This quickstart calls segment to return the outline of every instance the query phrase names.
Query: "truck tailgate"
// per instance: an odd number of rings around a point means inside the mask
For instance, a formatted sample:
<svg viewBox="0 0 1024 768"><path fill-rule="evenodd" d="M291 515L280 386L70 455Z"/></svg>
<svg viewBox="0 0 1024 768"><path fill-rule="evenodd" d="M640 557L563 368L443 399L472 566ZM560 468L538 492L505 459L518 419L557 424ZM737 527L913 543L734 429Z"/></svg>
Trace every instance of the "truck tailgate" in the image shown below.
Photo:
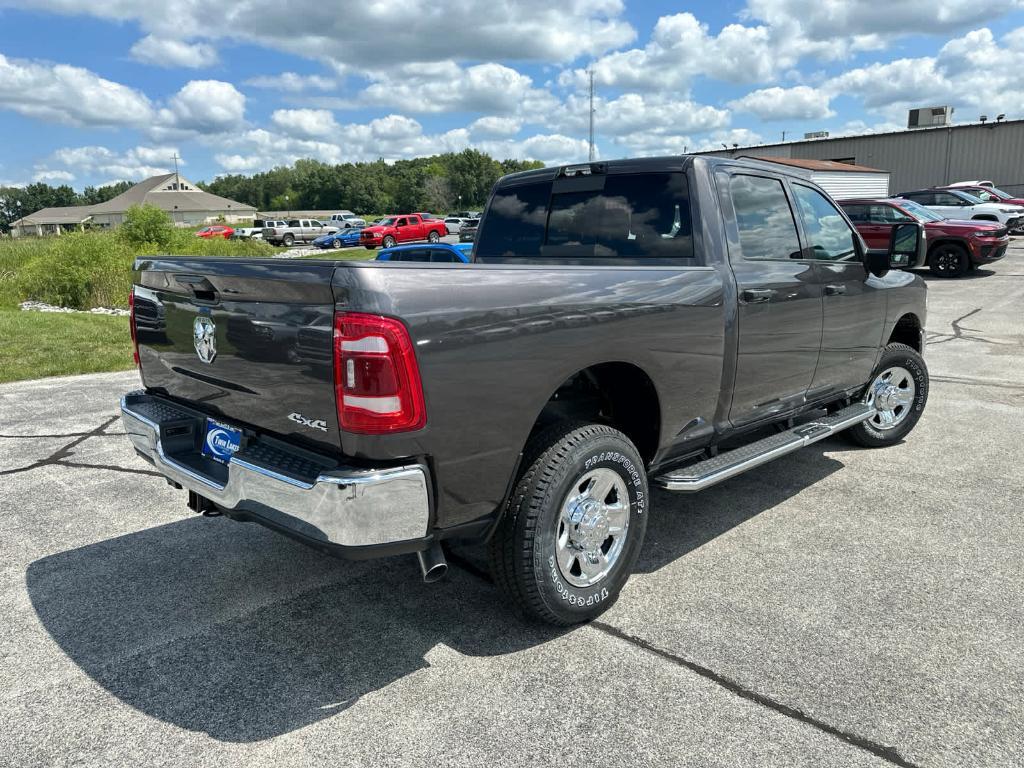
<svg viewBox="0 0 1024 768"><path fill-rule="evenodd" d="M187 401L213 417L241 425L258 425L259 429L336 451L340 444L334 393L332 348L334 300L331 285L335 264L271 260L156 258L138 260L135 266L135 311L142 380L147 388Z"/></svg>

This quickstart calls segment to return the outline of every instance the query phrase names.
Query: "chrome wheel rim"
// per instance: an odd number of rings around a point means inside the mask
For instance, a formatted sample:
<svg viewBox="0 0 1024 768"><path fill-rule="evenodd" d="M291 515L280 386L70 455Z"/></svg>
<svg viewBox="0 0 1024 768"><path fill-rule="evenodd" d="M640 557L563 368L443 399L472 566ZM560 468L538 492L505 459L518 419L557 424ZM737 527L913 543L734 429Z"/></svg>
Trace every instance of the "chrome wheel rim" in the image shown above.
<svg viewBox="0 0 1024 768"><path fill-rule="evenodd" d="M875 413L868 421L876 430L887 431L896 428L906 419L910 412L916 392L916 385L912 375L905 367L893 366L882 371L869 386L865 402L875 408Z"/></svg>
<svg viewBox="0 0 1024 768"><path fill-rule="evenodd" d="M586 473L572 486L561 504L556 533L556 561L562 577L574 587L590 587L604 579L614 566L623 551L628 530L630 503L625 481L613 469L597 468Z"/></svg>

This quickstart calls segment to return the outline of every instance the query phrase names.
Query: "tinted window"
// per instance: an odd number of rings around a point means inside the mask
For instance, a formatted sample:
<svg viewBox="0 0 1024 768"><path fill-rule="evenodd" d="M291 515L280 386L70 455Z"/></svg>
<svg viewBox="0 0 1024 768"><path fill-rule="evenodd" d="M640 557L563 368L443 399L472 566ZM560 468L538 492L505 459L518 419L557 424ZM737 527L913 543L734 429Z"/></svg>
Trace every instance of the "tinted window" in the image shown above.
<svg viewBox="0 0 1024 768"><path fill-rule="evenodd" d="M742 254L745 259L779 259L800 258L800 248L795 221L781 181L769 178L744 175L733 175L730 181L730 189L736 216Z"/></svg>
<svg viewBox="0 0 1024 768"><path fill-rule="evenodd" d="M925 206L934 205L934 193L911 193L901 196L907 199L916 202L921 205Z"/></svg>
<svg viewBox="0 0 1024 768"><path fill-rule="evenodd" d="M964 206L968 202L954 194L938 192L933 194L934 202L931 204L941 206Z"/></svg>
<svg viewBox="0 0 1024 768"><path fill-rule="evenodd" d="M943 216L931 210L912 200L904 200L899 204L904 211L908 212L919 221L940 221L945 220Z"/></svg>
<svg viewBox="0 0 1024 768"><path fill-rule="evenodd" d="M288 227L300 227L300 223L299 220L290 220L286 223Z"/></svg>
<svg viewBox="0 0 1024 768"><path fill-rule="evenodd" d="M451 251L447 249L433 249L431 255L430 261L436 263L447 263L460 262L461 260Z"/></svg>
<svg viewBox="0 0 1024 768"><path fill-rule="evenodd" d="M539 256L543 239L551 188L551 182L542 182L498 189L493 196L477 240L477 257L524 257Z"/></svg>
<svg viewBox="0 0 1024 768"><path fill-rule="evenodd" d="M578 258L681 259L690 263L693 258L692 226L686 178L682 173L609 175L602 190L556 193L552 197L543 256Z"/></svg>
<svg viewBox="0 0 1024 768"><path fill-rule="evenodd" d="M886 225L899 223L912 222L914 219L893 206L887 205L872 205L870 208L870 221L875 224Z"/></svg>
<svg viewBox="0 0 1024 768"><path fill-rule="evenodd" d="M856 223L867 223L870 219L869 206L865 205L850 205L844 204L843 208L849 218Z"/></svg>
<svg viewBox="0 0 1024 768"><path fill-rule="evenodd" d="M833 261L846 260L856 255L854 242L855 234L834 205L821 193L811 188L796 183L793 187L799 213L808 244L805 257Z"/></svg>
<svg viewBox="0 0 1024 768"><path fill-rule="evenodd" d="M429 249L415 249L413 250L407 250L391 253L389 256L390 260L397 261L422 262L427 262L431 261L431 255Z"/></svg>

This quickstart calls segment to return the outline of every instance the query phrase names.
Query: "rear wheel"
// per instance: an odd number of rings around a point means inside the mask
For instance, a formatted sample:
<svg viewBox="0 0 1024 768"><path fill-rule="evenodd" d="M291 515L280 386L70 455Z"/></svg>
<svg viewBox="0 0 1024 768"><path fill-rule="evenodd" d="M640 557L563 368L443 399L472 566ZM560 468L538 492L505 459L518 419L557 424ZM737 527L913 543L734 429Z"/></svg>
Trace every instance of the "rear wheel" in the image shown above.
<svg viewBox="0 0 1024 768"><path fill-rule="evenodd" d="M440 238L438 233L435 231L431 231L428 235L428 242L433 244L438 242Z"/></svg>
<svg viewBox="0 0 1024 768"><path fill-rule="evenodd" d="M389 248L394 247L396 243L395 239L391 236L387 236L383 238L382 245L383 248Z"/></svg>
<svg viewBox="0 0 1024 768"><path fill-rule="evenodd" d="M632 442L622 432L601 424L561 423L535 436L526 447L523 471L490 546L491 568L499 588L528 616L555 625L569 625L593 619L613 604L631 574L643 541L650 501L644 464Z"/></svg>
<svg viewBox="0 0 1024 768"><path fill-rule="evenodd" d="M943 277L958 277L962 275L968 270L969 258L966 249L957 244L949 243L936 246L929 255L929 267L934 274Z"/></svg>
<svg viewBox="0 0 1024 768"><path fill-rule="evenodd" d="M849 429L847 433L855 442L866 447L885 447L900 442L914 427L922 415L927 401L929 386L929 374L923 358L917 351L907 345L895 343L885 347L882 356L864 396L864 401L875 408L875 414L869 419Z"/></svg>

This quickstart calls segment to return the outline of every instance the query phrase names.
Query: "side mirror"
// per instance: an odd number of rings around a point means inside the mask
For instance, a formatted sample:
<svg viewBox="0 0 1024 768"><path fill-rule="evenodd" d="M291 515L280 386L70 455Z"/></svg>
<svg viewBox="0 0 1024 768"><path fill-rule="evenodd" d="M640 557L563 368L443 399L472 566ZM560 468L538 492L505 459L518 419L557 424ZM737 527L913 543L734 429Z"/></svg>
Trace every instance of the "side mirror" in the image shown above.
<svg viewBox="0 0 1024 768"><path fill-rule="evenodd" d="M888 253L890 268L906 268L918 266L919 255L925 239L924 225L917 222L898 224L892 230Z"/></svg>
<svg viewBox="0 0 1024 768"><path fill-rule="evenodd" d="M864 256L864 266L869 273L881 278L891 269L905 269L919 266L921 250L924 243L924 226L916 222L898 224L892 227L888 250L876 249L867 250Z"/></svg>

